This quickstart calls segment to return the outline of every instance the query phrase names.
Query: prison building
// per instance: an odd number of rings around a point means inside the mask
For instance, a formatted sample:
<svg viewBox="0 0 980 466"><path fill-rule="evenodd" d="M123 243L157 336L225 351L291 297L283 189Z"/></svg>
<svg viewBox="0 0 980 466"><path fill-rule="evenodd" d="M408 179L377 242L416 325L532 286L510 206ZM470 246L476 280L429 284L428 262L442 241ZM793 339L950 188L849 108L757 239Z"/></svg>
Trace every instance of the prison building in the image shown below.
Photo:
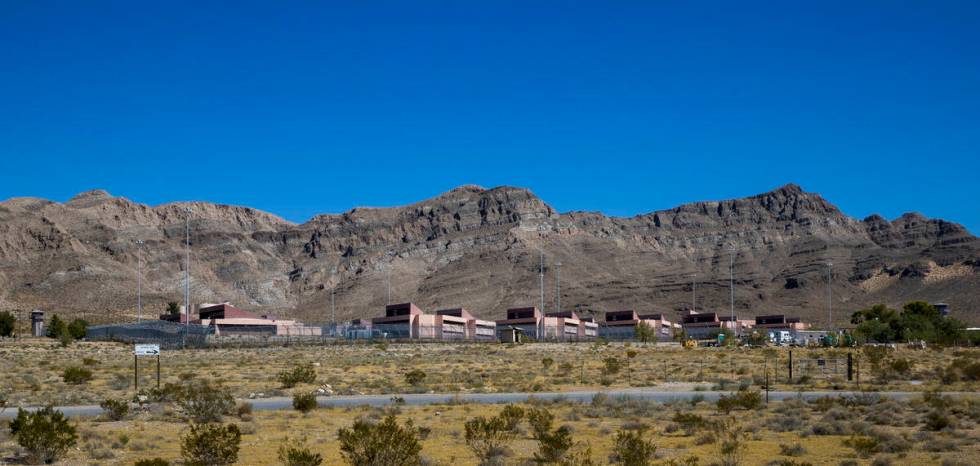
<svg viewBox="0 0 980 466"><path fill-rule="evenodd" d="M585 320L581 318L573 311L561 311L544 314L546 318L554 318L558 319L556 326L558 330L557 333L559 340L578 340L596 337L598 325L592 320Z"/></svg>
<svg viewBox="0 0 980 466"><path fill-rule="evenodd" d="M754 320L747 320L739 319L738 316L721 316L717 313L712 312L702 313L692 312L682 317L682 327L687 336L694 339L705 339L714 338L725 329L729 329L738 334L743 334L754 326Z"/></svg>
<svg viewBox="0 0 980 466"><path fill-rule="evenodd" d="M559 318L545 316L537 307L521 307L519 308L512 308L507 310L507 318L496 321L498 334L505 329L514 328L518 329L524 336L538 340L560 340L560 335L564 334L564 329L559 329Z"/></svg>
<svg viewBox="0 0 980 466"><path fill-rule="evenodd" d="M780 314L770 315L757 316L755 319L754 327L769 330L804 330L809 329L810 325L801 321L799 317L790 317Z"/></svg>
<svg viewBox="0 0 980 466"><path fill-rule="evenodd" d="M463 308L453 308L451 309L444 309L436 311L436 315L439 316L441 327L441 338L446 339L494 340L496 337L496 322L477 319L467 310Z"/></svg>
<svg viewBox="0 0 980 466"><path fill-rule="evenodd" d="M434 333L434 322L428 322L434 316L429 316L425 319L421 318L424 314L422 310L412 303L399 303L385 306L385 315L381 317L372 318L372 329L384 334L386 338L420 338L420 325L424 319L429 325L429 331L424 332L428 338L431 338L430 333Z"/></svg>
<svg viewBox="0 0 980 466"><path fill-rule="evenodd" d="M203 326L212 327L215 335L222 336L264 335L287 336L319 336L323 333L320 327L307 326L294 320L277 318L269 315L260 315L240 309L228 303L219 304L203 304L198 310L199 318L196 322Z"/></svg>
<svg viewBox="0 0 980 466"><path fill-rule="evenodd" d="M606 312L604 326L599 329L599 335L605 338L613 340L624 340L636 338L636 325L644 325L654 330L658 340L671 340L675 332L680 329L680 325L669 321L661 314L639 314L633 309Z"/></svg>

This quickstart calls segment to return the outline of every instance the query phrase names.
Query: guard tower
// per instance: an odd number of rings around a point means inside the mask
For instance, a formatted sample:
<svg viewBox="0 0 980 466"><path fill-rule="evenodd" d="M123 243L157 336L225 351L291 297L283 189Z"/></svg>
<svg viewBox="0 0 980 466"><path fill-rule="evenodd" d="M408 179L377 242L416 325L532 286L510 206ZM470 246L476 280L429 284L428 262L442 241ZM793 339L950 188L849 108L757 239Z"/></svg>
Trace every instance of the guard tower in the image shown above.
<svg viewBox="0 0 980 466"><path fill-rule="evenodd" d="M36 309L31 312L31 322L32 336L36 337L40 337L45 336L44 327L44 312L38 309Z"/></svg>

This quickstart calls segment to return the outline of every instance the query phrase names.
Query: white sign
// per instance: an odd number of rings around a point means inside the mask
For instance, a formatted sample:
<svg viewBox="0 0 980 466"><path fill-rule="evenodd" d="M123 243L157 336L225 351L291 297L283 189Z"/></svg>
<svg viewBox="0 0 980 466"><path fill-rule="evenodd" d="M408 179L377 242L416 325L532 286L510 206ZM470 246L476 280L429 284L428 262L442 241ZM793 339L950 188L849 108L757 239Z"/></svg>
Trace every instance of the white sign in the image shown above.
<svg viewBox="0 0 980 466"><path fill-rule="evenodd" d="M134 354L137 356L158 356L160 353L160 348L159 344L136 344L134 350Z"/></svg>

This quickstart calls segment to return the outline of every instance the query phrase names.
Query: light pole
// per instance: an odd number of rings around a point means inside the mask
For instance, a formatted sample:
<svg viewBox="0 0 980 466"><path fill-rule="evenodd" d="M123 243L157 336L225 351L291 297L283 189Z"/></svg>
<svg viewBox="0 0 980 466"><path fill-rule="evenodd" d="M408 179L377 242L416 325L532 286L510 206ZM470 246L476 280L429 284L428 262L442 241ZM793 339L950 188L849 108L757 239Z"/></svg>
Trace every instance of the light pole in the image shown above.
<svg viewBox="0 0 980 466"><path fill-rule="evenodd" d="M540 251L539 276L540 300L540 306L541 312L545 312L545 301L544 278L544 256L543 251Z"/></svg>
<svg viewBox="0 0 980 466"><path fill-rule="evenodd" d="M833 265L832 262L827 262L827 282L828 290L827 288L828 296L828 331L833 330L832 307L832 269Z"/></svg>
<svg viewBox="0 0 980 466"><path fill-rule="evenodd" d="M142 263L142 249L145 244L143 240L136 240L138 261L137 286L137 311L138 323L141 322L141 313L142 309L141 298L141 279L142 273L141 269Z"/></svg>
<svg viewBox="0 0 980 466"><path fill-rule="evenodd" d="M733 245L729 250L730 254L730 296L731 318L731 322L736 338L738 335L738 327L735 319L734 304L734 257L737 250Z"/></svg>
<svg viewBox="0 0 980 466"><path fill-rule="evenodd" d="M692 311L696 313L696 274L692 274Z"/></svg>
<svg viewBox="0 0 980 466"><path fill-rule="evenodd" d="M560 268L562 264L559 260L556 264L556 312L561 312L561 302L560 281Z"/></svg>
<svg viewBox="0 0 980 466"><path fill-rule="evenodd" d="M190 259L189 223L190 216L193 212L190 207L185 207L185 246L186 250L185 263L185 281L184 285L185 317L185 338L189 330L190 314L189 285L190 281L189 275Z"/></svg>
<svg viewBox="0 0 980 466"><path fill-rule="evenodd" d="M391 304L390 299L390 293L391 289L390 280L390 266L385 266L386 280L386 305L390 305Z"/></svg>

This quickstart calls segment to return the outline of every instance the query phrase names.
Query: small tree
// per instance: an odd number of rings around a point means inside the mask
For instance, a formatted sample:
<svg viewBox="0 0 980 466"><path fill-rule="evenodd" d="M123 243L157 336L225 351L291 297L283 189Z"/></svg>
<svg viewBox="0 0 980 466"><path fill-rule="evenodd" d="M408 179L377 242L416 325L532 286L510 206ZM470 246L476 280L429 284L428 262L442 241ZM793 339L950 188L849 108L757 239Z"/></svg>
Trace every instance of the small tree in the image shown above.
<svg viewBox="0 0 980 466"><path fill-rule="evenodd" d="M16 418L9 423L11 434L20 446L28 452L29 460L33 463L50 463L55 461L77 443L78 436L75 427L71 425L62 412L56 410L49 406L31 413L19 408Z"/></svg>
<svg viewBox="0 0 980 466"><path fill-rule="evenodd" d="M634 328L634 332L636 340L644 343L657 341L657 337L656 330L651 326L644 323L637 323Z"/></svg>
<svg viewBox="0 0 980 466"><path fill-rule="evenodd" d="M178 303L176 302L171 302L173 301L167 303L165 312L170 315L175 316L180 314L180 307Z"/></svg>
<svg viewBox="0 0 980 466"><path fill-rule="evenodd" d="M561 464L571 449L574 444L571 435L571 430L566 426L562 426L552 431L546 432L537 439L539 444L538 452L534 453L533 457L535 462L543 464Z"/></svg>
<svg viewBox="0 0 980 466"><path fill-rule="evenodd" d="M342 458L348 463L357 466L419 466L423 463L420 454L422 448L418 438L418 431L409 420L404 426L400 426L393 415L389 415L379 423L373 423L359 418L351 428L343 428L338 431Z"/></svg>
<svg viewBox="0 0 980 466"><path fill-rule="evenodd" d="M8 337L12 336L15 328L16 317L10 312L8 311L0 312L0 337Z"/></svg>
<svg viewBox="0 0 980 466"><path fill-rule="evenodd" d="M554 414L544 408L532 408L526 411L526 416L532 431L532 435L535 440L539 440L551 431L554 421Z"/></svg>
<svg viewBox="0 0 980 466"><path fill-rule="evenodd" d="M644 430L630 430L620 429L616 435L614 449L613 460L621 463L627 466L647 466L652 464L657 448L653 441L644 439Z"/></svg>
<svg viewBox="0 0 980 466"><path fill-rule="evenodd" d="M543 357L541 361L542 367L546 373L547 373L550 368L554 363L553 359L549 357Z"/></svg>
<svg viewBox="0 0 980 466"><path fill-rule="evenodd" d="M313 452L304 445L300 443L294 444L290 444L287 437L286 443L280 446L278 452L278 458L280 463L284 466L320 466L323 462L322 455Z"/></svg>
<svg viewBox="0 0 980 466"><path fill-rule="evenodd" d="M507 429L513 432L516 432L520 421L524 419L525 415L524 409L516 405L511 404L504 407L498 415L504 422Z"/></svg>
<svg viewBox="0 0 980 466"><path fill-rule="evenodd" d="M126 401L113 399L110 398L103 401L100 406L105 412L107 418L114 421L119 421L125 418L129 411L129 405Z"/></svg>
<svg viewBox="0 0 980 466"><path fill-rule="evenodd" d="M423 371L418 369L414 369L405 374L405 379L407 383L413 386L418 386L422 384L426 377L426 373Z"/></svg>
<svg viewBox="0 0 980 466"><path fill-rule="evenodd" d="M501 416L486 418L481 416L467 421L464 426L466 444L481 461L481 465L491 463L494 458L501 456L506 452L508 444L512 442L516 436L516 432L508 426L508 420Z"/></svg>
<svg viewBox="0 0 980 466"><path fill-rule="evenodd" d="M73 366L65 369L62 375L64 382L73 385L79 385L91 381L93 375L91 370L81 367Z"/></svg>
<svg viewBox="0 0 980 466"><path fill-rule="evenodd" d="M203 380L188 383L180 387L176 387L175 400L179 408L196 423L203 423L220 422L224 415L233 413L236 407L233 396L225 390L222 386Z"/></svg>
<svg viewBox="0 0 980 466"><path fill-rule="evenodd" d="M82 339L86 336L87 332L88 322L79 318L74 319L67 325L66 330L67 334L71 336L74 340L78 340Z"/></svg>
<svg viewBox="0 0 980 466"><path fill-rule="evenodd" d="M185 465L194 466L206 466L229 465L237 462L241 438L241 433L236 424L219 425L215 424L192 424L188 433L181 438L181 454Z"/></svg>
<svg viewBox="0 0 980 466"><path fill-rule="evenodd" d="M638 354L638 352L634 350L627 350L626 355L627 375L628 385L632 385L631 378L631 365L630 361L635 358Z"/></svg>
<svg viewBox="0 0 980 466"><path fill-rule="evenodd" d="M623 364L621 360L617 358L613 357L608 357L603 360L604 363L603 372L606 375L614 375L618 373L621 369Z"/></svg>
<svg viewBox="0 0 980 466"><path fill-rule="evenodd" d="M313 363L309 363L298 364L290 368L282 370L278 375L278 379L283 388L292 388L301 383L311 384L316 382L316 371Z"/></svg>
<svg viewBox="0 0 980 466"><path fill-rule="evenodd" d="M302 392L300 393L294 394L292 404L295 409L301 412L306 413L311 411L317 408L317 401L315 395L311 392Z"/></svg>
<svg viewBox="0 0 980 466"><path fill-rule="evenodd" d="M70 336L67 332L67 325L55 313L52 317L47 329L47 336L51 338L60 339L64 335L68 334Z"/></svg>

